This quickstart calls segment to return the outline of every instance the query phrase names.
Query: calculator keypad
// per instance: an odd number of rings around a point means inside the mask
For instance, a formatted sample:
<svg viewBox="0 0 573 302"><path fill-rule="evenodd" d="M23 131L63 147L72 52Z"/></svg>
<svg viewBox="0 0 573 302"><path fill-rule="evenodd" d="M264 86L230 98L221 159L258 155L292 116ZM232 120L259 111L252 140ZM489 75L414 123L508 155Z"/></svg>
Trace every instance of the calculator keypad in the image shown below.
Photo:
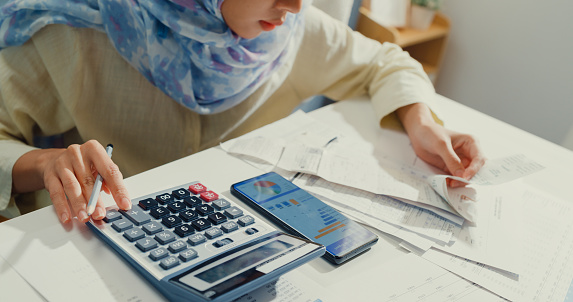
<svg viewBox="0 0 573 302"><path fill-rule="evenodd" d="M185 263L210 256L208 250L200 246L207 244L216 249L221 248L258 232L257 228L247 227L255 224L255 219L240 208L223 198L200 183L192 183L188 187L176 188L157 193L137 201L131 210L126 211L109 209L103 222L121 236L123 241L122 245L129 244L134 245L140 253L139 257L144 257L154 262L157 266L166 271ZM242 234L238 236L232 235L242 230Z"/></svg>

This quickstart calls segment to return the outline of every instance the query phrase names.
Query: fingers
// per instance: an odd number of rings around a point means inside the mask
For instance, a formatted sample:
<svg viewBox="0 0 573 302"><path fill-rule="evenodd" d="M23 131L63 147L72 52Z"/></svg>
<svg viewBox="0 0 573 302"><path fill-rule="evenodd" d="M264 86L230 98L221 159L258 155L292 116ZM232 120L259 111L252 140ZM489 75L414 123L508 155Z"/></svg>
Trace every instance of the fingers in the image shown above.
<svg viewBox="0 0 573 302"><path fill-rule="evenodd" d="M70 221L73 216L77 216L79 220L84 222L89 219L85 210L85 200L80 183L77 180L74 170L74 160L68 155L76 153L73 151L66 150L62 155L69 154L66 156L60 156L56 158L49 164L44 173L44 180L45 186L49 193L59 218L61 222L65 223Z"/></svg>
<svg viewBox="0 0 573 302"><path fill-rule="evenodd" d="M71 220L72 216L63 187L61 183L57 177L48 175L45 182L45 187L49 193L53 204L59 219L63 223L67 223Z"/></svg>
<svg viewBox="0 0 573 302"><path fill-rule="evenodd" d="M479 170L483 165L485 161L478 144L474 138L470 135L457 133L437 126L421 128L423 131L410 135L411 140L417 155L425 161L436 167L441 169L452 175L468 180L472 178ZM467 186L466 182L451 179L447 181L449 186L454 187Z"/></svg>
<svg viewBox="0 0 573 302"><path fill-rule="evenodd" d="M91 216L93 220L100 220L104 218L106 214L106 211L102 201L100 196L100 198L98 198L97 204L94 211Z"/></svg>
<svg viewBox="0 0 573 302"><path fill-rule="evenodd" d="M468 184L467 183L452 179L448 179L451 181L449 183L448 181L448 186L453 187L451 188L464 187Z"/></svg>
<svg viewBox="0 0 573 302"><path fill-rule="evenodd" d="M470 179L482 168L485 163L486 159L482 152L478 142L473 136L464 134L458 134L451 140L456 152L463 160L464 172L462 176L465 179Z"/></svg>
<svg viewBox="0 0 573 302"><path fill-rule="evenodd" d="M95 179L89 165L88 156L84 155L85 150L82 150L82 147L78 145L71 145L67 151L69 156L65 160L71 162L73 170L73 175L70 177L69 182L80 186L80 196L75 196L72 198L68 193L68 198L73 210L76 214L78 219L82 222L86 222L90 219L86 209L87 204L94 186Z"/></svg>
<svg viewBox="0 0 573 302"><path fill-rule="evenodd" d="M460 177L463 177L464 169L465 171L462 161L458 155L454 150L449 140L447 140L436 149L437 154L441 159L444 163L447 171L452 175Z"/></svg>
<svg viewBox="0 0 573 302"><path fill-rule="evenodd" d="M452 144L454 147L455 151L462 160L462 164L464 168L462 175L456 175L468 180L470 180L473 176L477 174L484 164L486 160L482 153L478 142L473 136L465 134L457 134L457 133L452 136ZM461 187L467 185L467 184L457 181L452 181L451 186L454 187Z"/></svg>
<svg viewBox="0 0 573 302"><path fill-rule="evenodd" d="M124 210L128 210L131 209L131 203L128 192L123 183L123 177L118 167L105 152L103 154L99 153L95 154L92 163L95 168L102 177L105 182L105 187L111 194L119 207Z"/></svg>
<svg viewBox="0 0 573 302"><path fill-rule="evenodd" d="M467 166L463 177L466 179L471 179L483 166L485 164L486 158L480 155L472 160L468 166Z"/></svg>
<svg viewBox="0 0 573 302"><path fill-rule="evenodd" d="M106 194L111 195L111 192L105 183L105 181L106 180L102 181L102 189Z"/></svg>
<svg viewBox="0 0 573 302"><path fill-rule="evenodd" d="M462 176L465 175L465 170L461 161L454 151L452 149L452 153L448 152L443 159L448 169L453 176L461 177L467 179ZM467 183L457 180L453 179L449 179L448 186L453 187L463 187L467 185Z"/></svg>
<svg viewBox="0 0 573 302"><path fill-rule="evenodd" d="M57 173L61 181L66 195L69 201L72 210L76 215L79 221L83 222L87 222L89 218L86 211L86 200L83 194L81 185L78 182L73 172L69 168L64 170L59 170Z"/></svg>
<svg viewBox="0 0 573 302"><path fill-rule="evenodd" d="M77 216L78 220L85 223L90 219L86 212L87 203L94 187L98 172L106 182L103 188L111 193L120 208L126 210L131 208L131 203L126 189L123 183L123 177L117 166L107 154L103 146L93 139L82 145L73 145L69 147L56 158L50 160L44 171L44 185L49 192L57 214L62 223L68 223L73 216ZM98 194L97 206L91 217L95 220L104 219L105 211L101 198Z"/></svg>

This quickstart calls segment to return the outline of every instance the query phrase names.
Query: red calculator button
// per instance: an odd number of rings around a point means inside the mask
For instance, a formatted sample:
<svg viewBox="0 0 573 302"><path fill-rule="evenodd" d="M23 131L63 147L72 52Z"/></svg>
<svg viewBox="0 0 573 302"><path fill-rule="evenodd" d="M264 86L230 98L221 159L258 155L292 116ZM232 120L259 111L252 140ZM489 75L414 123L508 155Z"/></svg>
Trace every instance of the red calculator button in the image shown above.
<svg viewBox="0 0 573 302"><path fill-rule="evenodd" d="M207 191L207 188L201 184L199 183L194 184L189 186L189 191L190 191L194 194L199 194L204 192Z"/></svg>
<svg viewBox="0 0 573 302"><path fill-rule="evenodd" d="M207 202L210 202L218 199L219 198L217 194L211 191L207 191L200 194L200 198Z"/></svg>

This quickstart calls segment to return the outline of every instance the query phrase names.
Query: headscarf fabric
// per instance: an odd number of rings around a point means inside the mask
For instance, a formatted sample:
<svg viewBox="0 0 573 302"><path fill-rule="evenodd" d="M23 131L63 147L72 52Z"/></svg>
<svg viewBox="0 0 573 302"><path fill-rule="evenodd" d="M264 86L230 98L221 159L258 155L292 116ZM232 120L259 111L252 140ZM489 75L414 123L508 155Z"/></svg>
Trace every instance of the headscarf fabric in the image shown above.
<svg viewBox="0 0 573 302"><path fill-rule="evenodd" d="M247 98L281 65L294 57L302 36L303 20L301 14L288 14L284 24L253 39L242 39L230 30L224 21L220 9L224 0L10 0L0 8L0 49L23 44L42 28L50 24L66 24L70 26L92 28L106 33L113 45L122 56L126 60L152 83L173 99L199 114L215 114L230 108Z"/></svg>

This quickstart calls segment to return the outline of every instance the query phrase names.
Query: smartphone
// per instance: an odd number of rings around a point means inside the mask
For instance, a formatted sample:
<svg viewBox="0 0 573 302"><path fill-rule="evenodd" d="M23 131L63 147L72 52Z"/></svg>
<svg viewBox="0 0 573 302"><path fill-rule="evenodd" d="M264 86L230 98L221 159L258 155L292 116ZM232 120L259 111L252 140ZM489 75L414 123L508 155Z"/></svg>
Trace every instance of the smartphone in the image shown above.
<svg viewBox="0 0 573 302"><path fill-rule="evenodd" d="M292 234L326 246L325 258L336 264L340 264L370 249L378 241L378 236L331 207L273 171L256 177L233 184L230 189L232 194L281 227Z"/></svg>

